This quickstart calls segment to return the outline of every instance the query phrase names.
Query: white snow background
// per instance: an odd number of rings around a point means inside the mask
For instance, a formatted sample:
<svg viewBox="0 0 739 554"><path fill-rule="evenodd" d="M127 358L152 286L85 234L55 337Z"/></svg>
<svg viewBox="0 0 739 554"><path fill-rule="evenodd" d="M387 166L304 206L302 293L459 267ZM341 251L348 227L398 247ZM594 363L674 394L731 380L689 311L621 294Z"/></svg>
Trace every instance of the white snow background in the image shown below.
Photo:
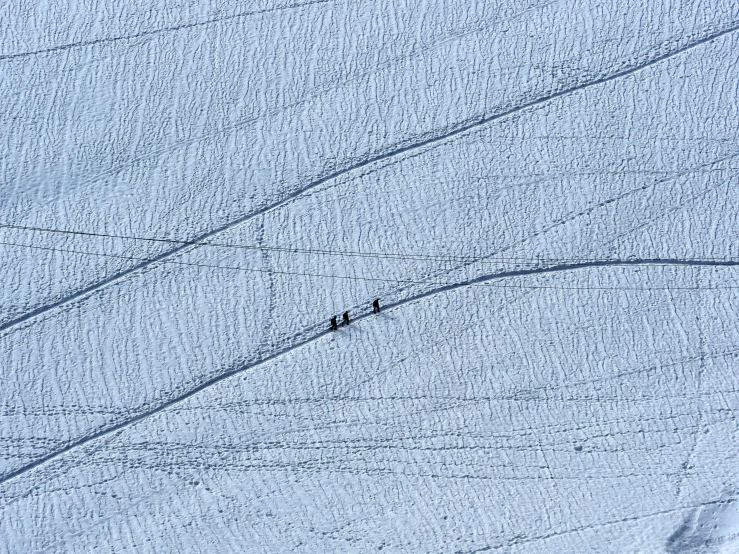
<svg viewBox="0 0 739 554"><path fill-rule="evenodd" d="M739 552L739 192L739 3L734 0L284 0L280 1L190 0L4 0L0 13L0 552L17 553L618 552ZM347 309L353 323L331 333L327 320ZM370 303L379 296L384 311L373 316Z"/></svg>

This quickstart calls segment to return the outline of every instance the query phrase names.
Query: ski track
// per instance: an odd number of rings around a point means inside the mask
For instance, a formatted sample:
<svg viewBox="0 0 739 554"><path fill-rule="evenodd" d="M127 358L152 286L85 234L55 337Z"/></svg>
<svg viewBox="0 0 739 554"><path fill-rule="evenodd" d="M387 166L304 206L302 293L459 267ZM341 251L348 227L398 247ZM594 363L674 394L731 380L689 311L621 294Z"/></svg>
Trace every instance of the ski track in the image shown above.
<svg viewBox="0 0 739 554"><path fill-rule="evenodd" d="M654 225L666 217L682 210L689 204L709 194L725 184L729 188L732 184L730 180L726 182L720 182L715 185L708 187L704 190L690 197L673 207L669 208L647 220L617 235L603 244L603 246L609 246L630 235ZM714 161L699 167L694 170L697 171L708 166L737 157L739 152ZM678 176L680 177L690 172L686 172Z"/></svg>
<svg viewBox="0 0 739 554"><path fill-rule="evenodd" d="M312 0L304 3L281 6L248 12L244 12L227 16L191 23L140 32L135 34L104 38L86 41L80 41L37 50L10 54L0 55L0 61L10 60L65 51L72 49L135 39L211 25L223 22L287 10L296 9L316 5L336 2L338 0Z"/></svg>
<svg viewBox="0 0 739 554"><path fill-rule="evenodd" d="M596 79L543 96L494 115L470 121L463 122L451 130L434 136L422 135L415 141L399 145L394 149L367 158L354 164L326 175L287 195L281 200L238 218L220 227L205 232L189 242L201 242L284 205L325 183L364 167L396 157L408 152L432 146L503 118L561 97L627 76L732 33L739 30L739 23L733 21L729 26L674 50L645 62L602 78ZM134 273L149 267L154 264L198 245L185 244L161 253L145 262L138 264L50 303L34 309L0 325L0 332L7 331L54 309L85 297Z"/></svg>
<svg viewBox="0 0 739 554"><path fill-rule="evenodd" d="M682 506L650 513L627 517L586 526L554 532L544 535L531 537L527 537L501 544L488 546L464 553L458 550L456 554L474 554L496 550L507 549L529 543L544 541L559 537L591 530L643 520L705 507L722 503L724 501L712 501L695 505Z"/></svg>
<svg viewBox="0 0 739 554"><path fill-rule="evenodd" d="M440 270L428 278L436 278L448 273L469 267L511 250L515 247L523 245L530 241L548 233L581 217L592 213L599 209L624 199L634 194L704 169L709 167L735 158L739 156L739 151L705 163L693 168L689 168L679 171L672 175L638 187L621 192L616 195L601 200L590 206L579 211L574 211L547 225L523 238L508 244L490 253L448 269ZM720 183L687 200L686 202L692 201L706 194L719 186ZM402 287L395 293L401 293L412 287ZM616 239L605 242L604 246L612 244ZM680 208L682 204L670 211Z"/></svg>
<svg viewBox="0 0 739 554"><path fill-rule="evenodd" d="M0 477L0 485L5 483L53 460L81 446L126 428L146 418L184 401L198 393L211 387L226 379L257 367L302 347L332 333L331 329L325 329L304 338L307 330L293 335L292 339L299 339L284 348L252 362L241 365L209 379L176 397L111 426L91 433L70 443L66 446ZM555 273L594 268L628 266L675 266L698 267L739 267L739 261L718 261L675 259L635 259L625 260L594 261L500 272L486 275L460 282L441 286L386 305L385 312L439 294L500 279ZM354 323L375 315L369 312L353 318Z"/></svg>
<svg viewBox="0 0 739 554"><path fill-rule="evenodd" d="M492 21L489 25L467 29L452 34L436 42L415 47L407 54L390 58L367 71L361 72L336 81L330 81L324 86L314 90L292 102L269 109L260 115L244 118L209 133L175 142L164 147L128 160L124 163L100 172L82 180L81 185L89 185L116 174L143 161L151 160L201 142L211 140L217 137L226 135L269 117L282 114L287 110L313 102L322 95L336 90L345 85L358 81L383 69L392 67L399 62L405 61L415 58L441 46L506 22L518 19L529 12L545 8L563 0L551 0L551 1L526 9L509 17Z"/></svg>
<svg viewBox="0 0 739 554"><path fill-rule="evenodd" d="M287 110L313 102L322 95L338 89L342 86L358 81L383 69L392 67L399 62L415 58L443 45L482 31L502 23L518 19L529 12L545 8L563 0L550 0L552 1L523 10L509 17L492 21L488 26L466 29L452 34L436 42L415 47L408 53L401 56L392 57L368 70L360 73L347 75L346 78L335 81L330 81L325 85L310 92L294 101L266 110L263 114L241 119L216 130L199 136L178 141L161 148L128 160L124 163L100 172L82 180L80 185L87 185L92 184L106 177L118 174L125 169L131 167L140 162L154 159L189 146L237 131L248 125L258 122L267 117L283 114Z"/></svg>

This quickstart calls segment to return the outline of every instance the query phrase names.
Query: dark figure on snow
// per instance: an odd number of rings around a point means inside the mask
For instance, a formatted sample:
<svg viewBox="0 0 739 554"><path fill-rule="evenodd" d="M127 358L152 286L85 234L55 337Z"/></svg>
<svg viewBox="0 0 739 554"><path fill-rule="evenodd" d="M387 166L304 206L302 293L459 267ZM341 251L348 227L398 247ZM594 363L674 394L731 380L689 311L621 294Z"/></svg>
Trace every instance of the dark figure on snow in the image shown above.
<svg viewBox="0 0 739 554"><path fill-rule="evenodd" d="M338 329L337 320L336 316L335 316L330 319L330 324L331 330L335 330L334 331Z"/></svg>
<svg viewBox="0 0 739 554"><path fill-rule="evenodd" d="M343 313L343 320L342 325L346 325L347 326L350 324L349 315L348 311L347 311Z"/></svg>
<svg viewBox="0 0 739 554"><path fill-rule="evenodd" d="M377 314L380 313L380 308L379 299L375 299L372 304L373 310L373 314Z"/></svg>

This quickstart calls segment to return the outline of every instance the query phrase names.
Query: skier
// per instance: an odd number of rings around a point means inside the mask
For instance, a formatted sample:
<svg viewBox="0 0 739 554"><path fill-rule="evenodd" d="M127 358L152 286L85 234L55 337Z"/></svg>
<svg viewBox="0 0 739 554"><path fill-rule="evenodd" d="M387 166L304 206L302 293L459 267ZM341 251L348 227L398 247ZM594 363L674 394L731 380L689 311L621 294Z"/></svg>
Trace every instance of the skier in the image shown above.
<svg viewBox="0 0 739 554"><path fill-rule="evenodd" d="M348 310L343 313L343 319L342 326L344 325L348 326L350 323Z"/></svg>
<svg viewBox="0 0 739 554"><path fill-rule="evenodd" d="M380 308L379 299L375 299L372 304L373 310L373 314L377 314L380 313Z"/></svg>
<svg viewBox="0 0 739 554"><path fill-rule="evenodd" d="M338 329L337 320L336 316L335 316L330 319L330 324L331 330L335 330L334 331Z"/></svg>

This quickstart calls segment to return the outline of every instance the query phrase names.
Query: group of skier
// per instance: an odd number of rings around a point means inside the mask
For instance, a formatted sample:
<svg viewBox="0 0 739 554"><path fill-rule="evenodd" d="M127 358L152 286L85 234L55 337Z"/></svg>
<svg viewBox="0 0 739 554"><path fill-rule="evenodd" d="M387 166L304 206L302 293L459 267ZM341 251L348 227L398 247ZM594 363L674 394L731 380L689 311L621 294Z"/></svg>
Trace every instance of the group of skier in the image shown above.
<svg viewBox="0 0 739 554"><path fill-rule="evenodd" d="M345 311L342 316L342 321L341 326L348 326L350 323L349 311ZM380 314L380 308L379 299L375 299L372 304L373 314ZM339 326L336 315L330 319L330 326L331 330L337 330Z"/></svg>

